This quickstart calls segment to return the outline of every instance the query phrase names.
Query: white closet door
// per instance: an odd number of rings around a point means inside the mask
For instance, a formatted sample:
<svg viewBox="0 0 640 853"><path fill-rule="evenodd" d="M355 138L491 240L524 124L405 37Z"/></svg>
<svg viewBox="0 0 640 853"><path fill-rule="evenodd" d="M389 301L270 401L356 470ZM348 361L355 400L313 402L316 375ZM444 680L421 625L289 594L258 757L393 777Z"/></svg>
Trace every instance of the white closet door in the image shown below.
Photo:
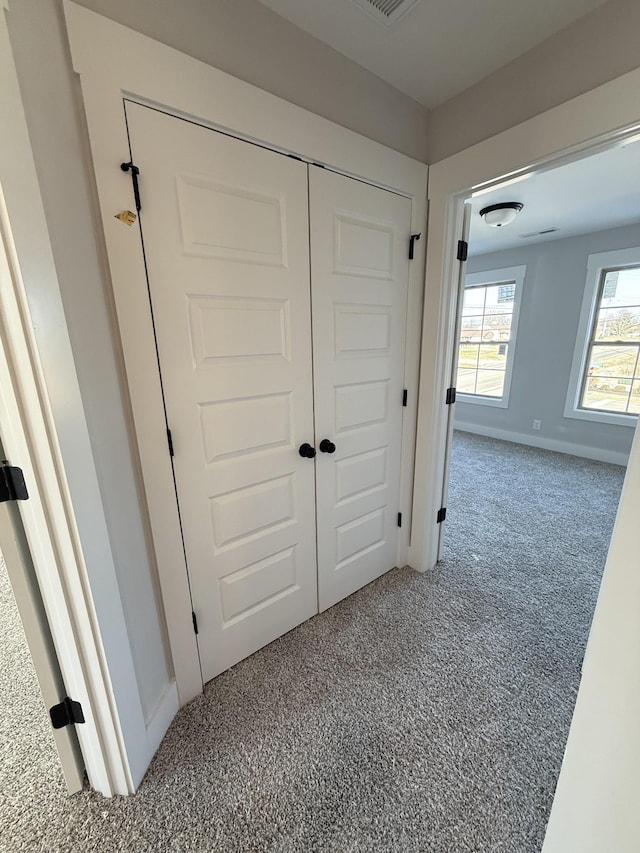
<svg viewBox="0 0 640 853"><path fill-rule="evenodd" d="M141 221L166 408L175 451L174 468L192 596L199 627L198 643L205 682L317 612L314 462L299 455L298 445L313 441L310 333L307 174L303 163L143 106L128 104L127 114L133 159L141 173L142 206Z"/></svg>
<svg viewBox="0 0 640 853"><path fill-rule="evenodd" d="M310 167L311 260L315 394L317 505L319 606L322 611L395 566L397 552L403 384L411 202L405 198L317 167ZM335 452L321 452L323 440L335 444Z"/></svg>

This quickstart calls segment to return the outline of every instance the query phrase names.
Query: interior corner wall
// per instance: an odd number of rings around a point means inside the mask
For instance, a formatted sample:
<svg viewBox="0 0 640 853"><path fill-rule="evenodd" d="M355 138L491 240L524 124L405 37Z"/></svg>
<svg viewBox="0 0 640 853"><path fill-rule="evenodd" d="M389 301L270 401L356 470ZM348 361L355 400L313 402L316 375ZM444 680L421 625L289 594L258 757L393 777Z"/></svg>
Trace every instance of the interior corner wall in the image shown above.
<svg viewBox="0 0 640 853"><path fill-rule="evenodd" d="M428 162L432 164L639 67L638 34L640 30L640 3L636 0L610 0L458 95L432 110L429 117Z"/></svg>
<svg viewBox="0 0 640 853"><path fill-rule="evenodd" d="M50 360L43 363L71 499L90 584L94 593L115 570L143 713L149 721L169 687L170 674L146 522L141 509L114 325L97 228L85 132L79 107L78 84L72 72L61 6L58 0L12 0L6 16L64 310L68 333L93 457L88 461L74 444L74 413L64 387L73 380ZM24 283L34 322L36 341L55 339L54 319L47 313L47 282L29 274L28 262L24 267ZM99 492L91 484L88 463L96 468ZM109 660L109 667L117 666L117 661Z"/></svg>
<svg viewBox="0 0 640 853"><path fill-rule="evenodd" d="M514 358L512 381L508 407L504 408L464 402L460 397L456 403L455 424L470 430L534 443L541 440L578 455L585 454L585 448L592 450L594 458L608 458L608 453L628 457L635 429L629 427L563 417L586 280L587 258L591 254L636 246L640 243L640 230L634 225L469 258L467 272L472 273L521 265L526 265ZM534 419L541 420L541 429L534 432L532 425Z"/></svg>
<svg viewBox="0 0 640 853"><path fill-rule="evenodd" d="M375 75L307 33L255 0L96 0L75 0L81 5L288 101L422 162L427 162L428 110Z"/></svg>

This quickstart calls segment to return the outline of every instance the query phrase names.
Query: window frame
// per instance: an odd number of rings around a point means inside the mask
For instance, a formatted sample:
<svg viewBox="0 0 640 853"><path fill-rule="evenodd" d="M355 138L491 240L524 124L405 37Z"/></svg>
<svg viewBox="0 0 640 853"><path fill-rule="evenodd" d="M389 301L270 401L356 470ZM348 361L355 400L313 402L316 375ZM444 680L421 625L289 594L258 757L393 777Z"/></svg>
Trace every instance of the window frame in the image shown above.
<svg viewBox="0 0 640 853"><path fill-rule="evenodd" d="M584 382L584 374L589 353L594 322L599 305L600 285L603 272L612 269L621 269L640 265L640 246L592 254L588 256L585 286L569 380L564 412L564 418L575 419L635 428L639 415L631 413L609 412L580 408L580 399Z"/></svg>
<svg viewBox="0 0 640 853"><path fill-rule="evenodd" d="M527 269L526 265L512 267L493 269L475 273L469 273L465 276L464 289L476 287L486 287L498 285L514 284L515 290L510 337L508 342L505 376L502 396L498 398L456 391L456 399L461 402L498 408L508 408L512 378L517 334L524 281ZM461 301L456 358L456 383L458 372L458 356L461 343L460 338L460 333L462 326L462 303Z"/></svg>

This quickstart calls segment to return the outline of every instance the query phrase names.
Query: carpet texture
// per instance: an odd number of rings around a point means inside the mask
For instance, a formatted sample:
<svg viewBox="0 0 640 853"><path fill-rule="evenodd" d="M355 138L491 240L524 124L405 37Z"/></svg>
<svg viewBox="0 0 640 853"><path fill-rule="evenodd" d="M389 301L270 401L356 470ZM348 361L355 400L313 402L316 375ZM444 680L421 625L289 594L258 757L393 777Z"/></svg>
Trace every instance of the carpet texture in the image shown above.
<svg viewBox="0 0 640 853"><path fill-rule="evenodd" d="M456 433L444 560L431 575L397 569L223 674L176 717L136 797L108 800L88 791L67 800L51 752L46 719L2 736L3 806L0 816L1 851L292 851L398 851L430 853L533 853L541 847L573 708L582 658L623 479L623 468ZM32 702L33 678L15 691L22 703ZM10 696L15 677L3 674L3 693ZM19 749L21 768L6 754Z"/></svg>

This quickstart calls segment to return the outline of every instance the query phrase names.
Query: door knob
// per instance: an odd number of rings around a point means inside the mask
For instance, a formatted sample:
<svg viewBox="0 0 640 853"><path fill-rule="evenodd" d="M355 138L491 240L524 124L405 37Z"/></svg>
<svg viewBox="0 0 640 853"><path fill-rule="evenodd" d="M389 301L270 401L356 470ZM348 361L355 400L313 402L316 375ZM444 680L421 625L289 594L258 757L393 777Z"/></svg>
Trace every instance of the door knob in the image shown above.
<svg viewBox="0 0 640 853"><path fill-rule="evenodd" d="M304 458L313 459L316 455L316 449L307 443L303 443L299 448L299 455Z"/></svg>
<svg viewBox="0 0 640 853"><path fill-rule="evenodd" d="M324 453L332 454L336 451L336 446L333 442L328 439L323 439L320 443L319 447L320 451Z"/></svg>

